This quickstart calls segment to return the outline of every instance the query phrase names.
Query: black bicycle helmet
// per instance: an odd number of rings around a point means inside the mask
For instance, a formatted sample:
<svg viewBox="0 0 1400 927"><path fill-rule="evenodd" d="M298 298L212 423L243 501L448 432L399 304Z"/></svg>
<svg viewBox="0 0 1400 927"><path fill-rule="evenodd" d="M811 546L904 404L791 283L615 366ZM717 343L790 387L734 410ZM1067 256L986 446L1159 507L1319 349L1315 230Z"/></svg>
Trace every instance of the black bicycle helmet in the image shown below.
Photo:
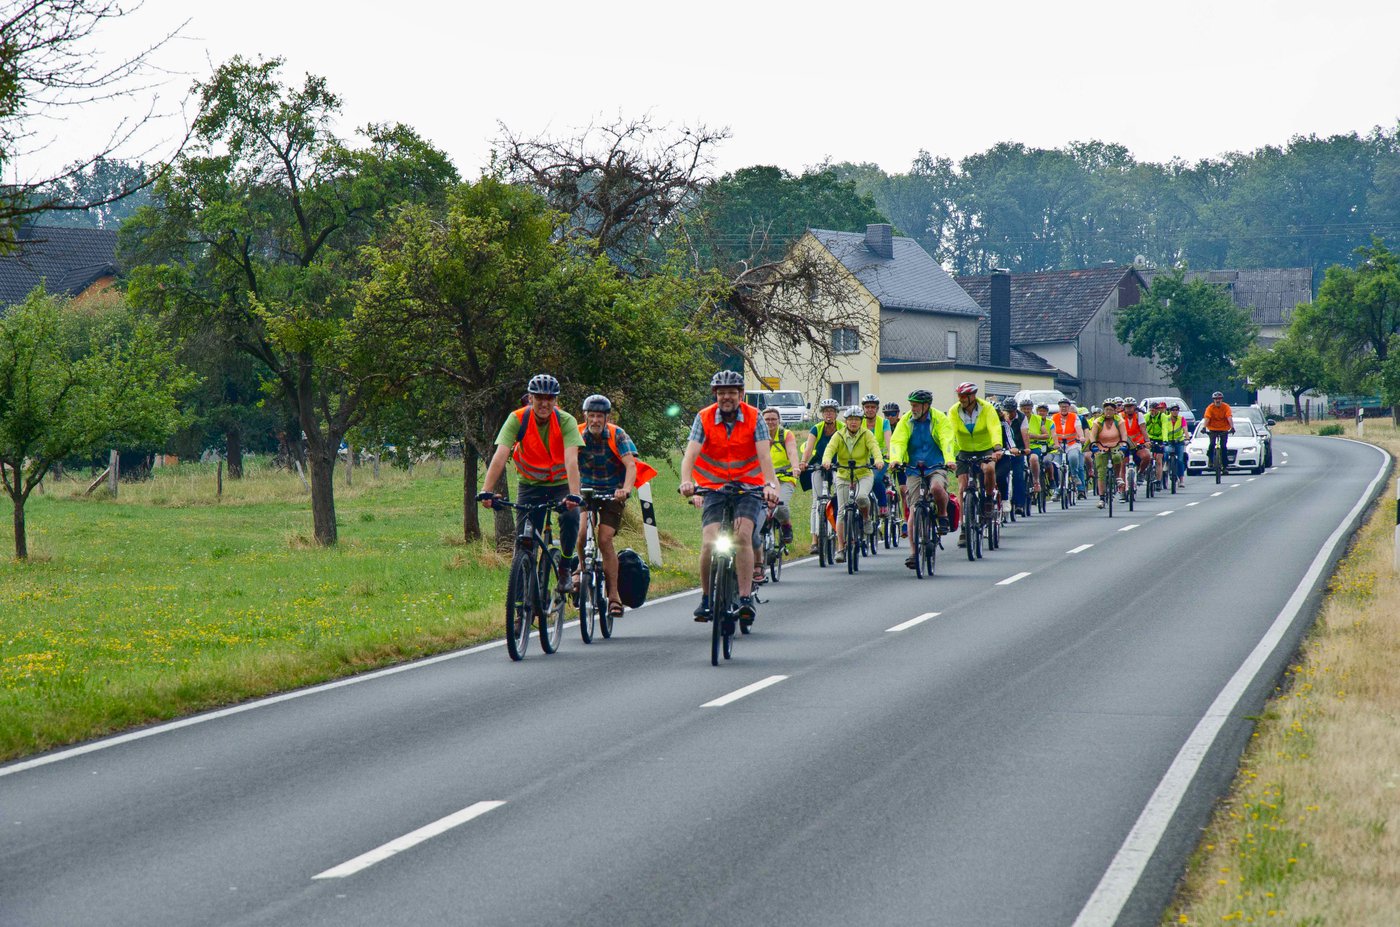
<svg viewBox="0 0 1400 927"><path fill-rule="evenodd" d="M587 397L584 401L582 407L584 412L596 412L609 413L612 409L612 403L606 396L599 394L594 394Z"/></svg>
<svg viewBox="0 0 1400 927"><path fill-rule="evenodd" d="M1001 406L1002 410L1007 411L1017 411L1017 404L1014 398L1007 398L1002 401Z"/></svg>
<svg viewBox="0 0 1400 927"><path fill-rule="evenodd" d="M916 389L907 396L908 401L928 404L932 404L932 395L930 391L926 389Z"/></svg>
<svg viewBox="0 0 1400 927"><path fill-rule="evenodd" d="M896 415L900 413L901 409L897 403L893 402L887 402L882 408L882 412L887 415L895 414Z"/></svg>
<svg viewBox="0 0 1400 927"><path fill-rule="evenodd" d="M712 390L724 387L730 387L742 389L744 385L744 378L742 374L736 371L730 370L720 370L713 375L710 384Z"/></svg>
<svg viewBox="0 0 1400 927"><path fill-rule="evenodd" d="M554 376L547 374L537 374L530 379L526 389L529 394L536 395L558 396L560 392L560 383Z"/></svg>

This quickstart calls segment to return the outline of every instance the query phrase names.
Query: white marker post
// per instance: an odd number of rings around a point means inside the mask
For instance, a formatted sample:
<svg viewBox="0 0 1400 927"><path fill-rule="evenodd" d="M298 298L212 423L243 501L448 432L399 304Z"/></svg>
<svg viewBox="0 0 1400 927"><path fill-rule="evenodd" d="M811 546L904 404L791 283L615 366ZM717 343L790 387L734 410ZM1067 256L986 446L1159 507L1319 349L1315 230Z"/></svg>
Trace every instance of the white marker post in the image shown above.
<svg viewBox="0 0 1400 927"><path fill-rule="evenodd" d="M643 530L648 552L648 559L653 566L662 566L662 550L659 537L659 530L656 523L651 486L649 482L638 488L637 492L643 519Z"/></svg>
<svg viewBox="0 0 1400 927"><path fill-rule="evenodd" d="M1396 486L1396 523L1394 539L1395 543L1394 550L1394 567L1397 573L1400 573L1400 479L1397 479Z"/></svg>

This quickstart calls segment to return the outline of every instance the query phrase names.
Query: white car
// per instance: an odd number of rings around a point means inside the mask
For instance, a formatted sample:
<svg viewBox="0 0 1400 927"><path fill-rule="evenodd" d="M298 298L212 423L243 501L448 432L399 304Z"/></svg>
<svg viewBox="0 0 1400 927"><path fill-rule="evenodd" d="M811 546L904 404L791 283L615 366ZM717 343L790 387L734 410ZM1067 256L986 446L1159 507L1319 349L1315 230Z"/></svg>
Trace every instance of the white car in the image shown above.
<svg viewBox="0 0 1400 927"><path fill-rule="evenodd" d="M1248 418L1235 417L1233 421L1235 431L1227 438L1227 471L1249 471L1257 475L1265 471L1265 441ZM1201 475L1209 471L1208 450L1210 440L1203 422L1196 429L1186 449L1188 474Z"/></svg>
<svg viewBox="0 0 1400 927"><path fill-rule="evenodd" d="M810 406L800 391L790 390L755 390L747 392L746 401L758 408L760 412L768 408L778 409L782 425L791 425L805 421L809 414Z"/></svg>

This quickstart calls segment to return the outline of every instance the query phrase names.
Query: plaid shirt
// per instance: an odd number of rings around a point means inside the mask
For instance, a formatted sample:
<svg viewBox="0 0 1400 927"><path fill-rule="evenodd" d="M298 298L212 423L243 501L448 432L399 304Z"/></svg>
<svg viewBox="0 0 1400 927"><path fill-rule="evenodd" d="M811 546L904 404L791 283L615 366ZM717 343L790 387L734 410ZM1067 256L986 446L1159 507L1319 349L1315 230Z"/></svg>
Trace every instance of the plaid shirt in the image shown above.
<svg viewBox="0 0 1400 927"><path fill-rule="evenodd" d="M619 458L614 456L608 442L606 431L596 436L586 429L583 433L584 446L580 448L578 460L581 486L607 492L614 492L625 484L625 467ZM616 441L619 454L636 456L637 451L634 443L622 428L618 427L616 431Z"/></svg>

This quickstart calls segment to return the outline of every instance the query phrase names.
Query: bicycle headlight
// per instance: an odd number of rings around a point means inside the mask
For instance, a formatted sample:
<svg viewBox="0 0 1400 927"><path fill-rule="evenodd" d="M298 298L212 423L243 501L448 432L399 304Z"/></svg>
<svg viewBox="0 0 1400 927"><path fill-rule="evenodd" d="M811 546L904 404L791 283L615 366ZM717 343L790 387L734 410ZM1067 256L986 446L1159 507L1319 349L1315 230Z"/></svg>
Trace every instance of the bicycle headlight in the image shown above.
<svg viewBox="0 0 1400 927"><path fill-rule="evenodd" d="M733 547L732 539L727 535L721 535L714 541L714 551L721 553L728 553L732 551Z"/></svg>

